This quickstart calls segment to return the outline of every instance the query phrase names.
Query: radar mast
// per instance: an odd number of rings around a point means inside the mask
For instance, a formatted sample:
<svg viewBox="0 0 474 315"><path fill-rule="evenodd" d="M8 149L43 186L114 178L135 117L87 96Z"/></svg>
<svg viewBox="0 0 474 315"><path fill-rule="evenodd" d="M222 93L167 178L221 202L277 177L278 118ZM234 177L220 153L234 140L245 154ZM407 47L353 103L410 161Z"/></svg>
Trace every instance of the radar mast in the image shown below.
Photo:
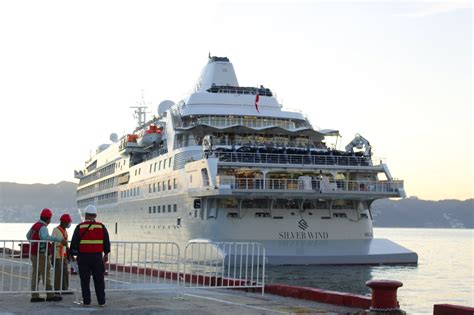
<svg viewBox="0 0 474 315"><path fill-rule="evenodd" d="M138 126L139 127L146 123L146 117L148 106L152 103L146 103L144 97L144 91L142 88L142 96L141 101L137 102L137 106L132 106L129 108L134 109L135 109L133 115L136 120L137 118Z"/></svg>

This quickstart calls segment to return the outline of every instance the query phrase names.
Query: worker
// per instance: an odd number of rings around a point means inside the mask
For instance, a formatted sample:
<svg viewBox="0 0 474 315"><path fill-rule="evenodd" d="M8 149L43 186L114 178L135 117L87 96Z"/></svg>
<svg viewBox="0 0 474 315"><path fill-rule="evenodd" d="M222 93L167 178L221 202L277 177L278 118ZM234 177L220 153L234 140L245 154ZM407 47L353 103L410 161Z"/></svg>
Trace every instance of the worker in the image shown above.
<svg viewBox="0 0 474 315"><path fill-rule="evenodd" d="M55 292L62 291L61 294L73 294L73 292L63 292L68 291L69 287L69 276L68 263L70 255L68 247L60 243L55 245L54 256L54 269L55 273L54 280L54 288ZM63 214L60 218L60 224L53 229L52 235L56 237L60 237L68 240L68 236L67 229L71 227L72 220L69 214Z"/></svg>
<svg viewBox="0 0 474 315"><path fill-rule="evenodd" d="M32 264L31 291L32 291L31 302L56 301L61 301L62 297L51 291L53 290L50 277L51 263L49 255L49 245L48 241L55 242L59 242L66 247L68 241L62 237L50 236L47 227L51 221L52 215L52 211L46 207L40 214L40 220L31 227L27 234L27 239L32 241L30 251L30 257ZM41 278L42 280L47 292L46 299L40 297L38 293L33 291L38 291L38 284Z"/></svg>
<svg viewBox="0 0 474 315"><path fill-rule="evenodd" d="M105 294L105 283L104 278L105 268L105 264L108 260L108 255L110 252L110 244L108 231L102 223L95 221L97 214L97 208L93 205L88 205L85 209L85 221L79 224L74 231L71 244L71 250L72 254L77 256L83 301L82 302L85 307L91 304L90 281L90 277L92 273L98 305L103 307L106 305Z"/></svg>

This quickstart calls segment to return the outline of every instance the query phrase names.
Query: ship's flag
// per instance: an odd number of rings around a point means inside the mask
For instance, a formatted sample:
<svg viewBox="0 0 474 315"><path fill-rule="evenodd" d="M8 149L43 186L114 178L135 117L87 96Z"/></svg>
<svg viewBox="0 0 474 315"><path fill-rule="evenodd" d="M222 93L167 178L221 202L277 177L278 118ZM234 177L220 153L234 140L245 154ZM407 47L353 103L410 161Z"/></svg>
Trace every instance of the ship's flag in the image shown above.
<svg viewBox="0 0 474 315"><path fill-rule="evenodd" d="M258 102L259 104L259 94L257 91L255 101L255 107L257 112L259 113Z"/></svg>

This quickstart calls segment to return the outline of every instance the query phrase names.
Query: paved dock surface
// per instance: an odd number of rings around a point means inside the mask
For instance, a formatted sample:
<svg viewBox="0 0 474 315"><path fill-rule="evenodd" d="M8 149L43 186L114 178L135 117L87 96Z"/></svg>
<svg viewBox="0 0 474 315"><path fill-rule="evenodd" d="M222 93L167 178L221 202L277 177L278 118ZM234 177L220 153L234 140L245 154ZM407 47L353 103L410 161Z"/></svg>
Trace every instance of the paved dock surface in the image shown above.
<svg viewBox="0 0 474 315"><path fill-rule="evenodd" d="M7 314L42 314L46 315L83 314L188 314L198 315L203 314L298 314L364 314L363 310L277 296L268 294L252 293L239 290L207 288L195 289L183 289L182 285L178 286L174 280L159 278L144 278L144 282L136 281L137 276L118 272L111 272L106 278L106 287L107 301L107 307L99 307L95 297L95 293L91 279L92 302L90 306L85 307L77 303L82 299L80 294L68 295L63 295L63 301L30 303L30 293L4 293L8 292L29 290L30 280L29 260L7 259L0 259L0 291L0 315ZM80 288L78 276L70 275L70 286L72 290Z"/></svg>
<svg viewBox="0 0 474 315"><path fill-rule="evenodd" d="M65 314L138 314L142 315L149 314L190 314L196 315L205 314L357 314L360 310L307 301L268 295L262 296L257 293L248 293L234 290L216 289L202 289L198 290L188 290L178 298L175 291L162 290L155 292L150 291L118 292L111 292L107 294L107 306L103 308L98 306L94 296L91 306L85 307L75 303L76 296L67 294L61 302L50 302L30 303L28 294L16 294L0 295L0 314L42 314L46 315Z"/></svg>

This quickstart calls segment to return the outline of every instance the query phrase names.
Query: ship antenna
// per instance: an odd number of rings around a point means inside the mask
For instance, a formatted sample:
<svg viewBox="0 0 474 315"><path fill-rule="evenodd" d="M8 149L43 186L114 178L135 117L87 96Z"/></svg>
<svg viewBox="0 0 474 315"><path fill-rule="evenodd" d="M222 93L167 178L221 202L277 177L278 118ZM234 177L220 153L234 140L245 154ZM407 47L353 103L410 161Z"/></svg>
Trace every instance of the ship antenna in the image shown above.
<svg viewBox="0 0 474 315"><path fill-rule="evenodd" d="M134 114L134 118L136 118L138 122L139 127L146 123L146 117L148 105L151 104L145 102L144 94L144 90L142 88L142 96L141 101L137 102L137 106L132 106L129 108L135 109Z"/></svg>

